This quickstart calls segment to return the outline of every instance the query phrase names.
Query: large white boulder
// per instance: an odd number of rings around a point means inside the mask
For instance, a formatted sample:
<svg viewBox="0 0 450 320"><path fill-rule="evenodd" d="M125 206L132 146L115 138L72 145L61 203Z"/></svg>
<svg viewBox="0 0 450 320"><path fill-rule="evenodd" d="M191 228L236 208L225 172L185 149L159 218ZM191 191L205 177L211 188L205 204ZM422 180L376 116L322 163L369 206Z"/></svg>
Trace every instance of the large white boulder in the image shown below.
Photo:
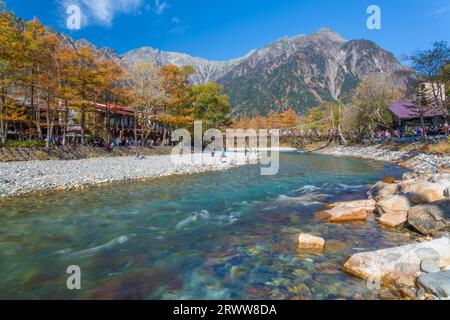
<svg viewBox="0 0 450 320"><path fill-rule="evenodd" d="M407 213L411 208L411 204L409 200L406 196L400 195L395 195L381 200L377 203L377 207L380 214L384 214L389 213L393 214L398 213Z"/></svg>
<svg viewBox="0 0 450 320"><path fill-rule="evenodd" d="M344 266L344 271L358 277L382 284L386 286L402 286L413 287L415 284L415 279L422 273L421 268L421 264L423 260L438 259L441 268L450 266L450 238L444 237L436 240L408 245L404 246L380 250L372 252L360 253L354 255L348 259Z"/></svg>
<svg viewBox="0 0 450 320"><path fill-rule="evenodd" d="M401 192L407 195L412 201L416 203L427 203L442 200L446 198L445 193L450 187L450 174L446 173L442 173L416 179L408 180L404 181L399 184Z"/></svg>

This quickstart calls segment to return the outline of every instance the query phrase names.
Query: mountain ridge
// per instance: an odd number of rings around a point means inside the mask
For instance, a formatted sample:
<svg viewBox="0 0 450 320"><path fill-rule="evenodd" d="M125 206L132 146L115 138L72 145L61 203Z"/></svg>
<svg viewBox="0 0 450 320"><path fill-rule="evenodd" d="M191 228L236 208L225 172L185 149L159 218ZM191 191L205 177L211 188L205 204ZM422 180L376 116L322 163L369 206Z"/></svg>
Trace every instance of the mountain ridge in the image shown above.
<svg viewBox="0 0 450 320"><path fill-rule="evenodd" d="M321 28L310 35L301 35L280 38L259 49L252 50L245 56L227 61L211 60L176 52L163 51L150 47L135 48L120 55L110 48L98 48L85 40L71 41L72 46L90 46L106 58L118 61L128 68L139 61L151 61L160 66L172 64L179 66L190 65L197 71L190 79L193 84L202 84L215 81L222 85L226 93L230 95L233 108L236 114L254 115L259 113L264 115L271 111L283 111L291 107L299 113L305 113L311 108L322 104L323 101L334 101L347 100L360 81L372 75L384 76L397 85L408 88L412 80L412 72L406 67L390 52L385 50L374 42L366 39L348 40L332 29Z"/></svg>

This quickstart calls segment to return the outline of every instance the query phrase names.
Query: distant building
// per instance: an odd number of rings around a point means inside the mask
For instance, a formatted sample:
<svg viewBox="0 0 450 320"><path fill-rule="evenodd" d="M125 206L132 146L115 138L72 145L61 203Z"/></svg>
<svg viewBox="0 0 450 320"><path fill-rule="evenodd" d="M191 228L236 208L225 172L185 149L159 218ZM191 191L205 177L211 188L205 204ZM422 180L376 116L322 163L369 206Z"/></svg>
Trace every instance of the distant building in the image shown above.
<svg viewBox="0 0 450 320"><path fill-rule="evenodd" d="M394 117L394 125L395 129L414 128L422 127L421 118L413 101L406 100L402 101L396 102L389 106L389 109L392 113ZM424 118L425 126L431 127L434 126L439 126L445 124L445 120L443 112L436 108L432 108L425 111L423 116Z"/></svg>

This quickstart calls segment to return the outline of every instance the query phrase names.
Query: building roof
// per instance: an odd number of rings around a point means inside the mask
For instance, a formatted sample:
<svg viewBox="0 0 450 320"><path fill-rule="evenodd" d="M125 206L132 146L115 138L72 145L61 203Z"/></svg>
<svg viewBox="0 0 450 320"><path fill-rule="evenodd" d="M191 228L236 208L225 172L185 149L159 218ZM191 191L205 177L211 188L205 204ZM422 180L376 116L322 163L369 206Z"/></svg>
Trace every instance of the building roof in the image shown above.
<svg viewBox="0 0 450 320"><path fill-rule="evenodd" d="M407 100L403 100L405 101L401 101L393 103L389 106L389 110L398 118L402 120L407 120L417 118L419 118L418 110L416 110L414 102ZM444 114L436 108L428 109L424 114L425 119L426 118L438 116L442 116Z"/></svg>
<svg viewBox="0 0 450 320"><path fill-rule="evenodd" d="M96 103L95 107L96 107L97 110L106 111L117 114L126 115L134 115L134 111L132 109L121 106L115 104L111 104L105 105L107 104Z"/></svg>

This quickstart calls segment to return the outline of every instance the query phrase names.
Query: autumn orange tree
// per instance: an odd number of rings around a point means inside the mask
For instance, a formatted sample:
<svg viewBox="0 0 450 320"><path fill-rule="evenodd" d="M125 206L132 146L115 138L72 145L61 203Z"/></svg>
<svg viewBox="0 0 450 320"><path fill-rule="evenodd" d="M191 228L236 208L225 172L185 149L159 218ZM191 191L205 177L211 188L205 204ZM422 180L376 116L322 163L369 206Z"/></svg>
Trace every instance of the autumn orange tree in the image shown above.
<svg viewBox="0 0 450 320"><path fill-rule="evenodd" d="M46 146L49 148L53 138L53 131L55 124L55 119L62 103L60 98L62 83L62 75L61 64L59 52L61 45L60 40L52 33L45 33L42 39L42 47L37 58L38 67L38 71L36 75L36 80L38 87L39 100L41 101L45 107L46 123Z"/></svg>
<svg viewBox="0 0 450 320"><path fill-rule="evenodd" d="M25 116L23 107L17 107L15 99L11 98L18 93L14 92L22 75L24 64L24 42L23 35L20 30L19 22L13 14L7 11L3 3L4 2L0 2L0 137L1 143L5 143L7 139L9 124L12 122L24 119Z"/></svg>
<svg viewBox="0 0 450 320"><path fill-rule="evenodd" d="M254 117L250 118L244 115L238 120L234 120L234 127L242 129L253 129L257 130L264 129L288 129L292 130L297 128L299 124L300 119L296 112L292 109L288 109L288 110L282 113L278 113L272 110L267 116L261 116L258 112Z"/></svg>
<svg viewBox="0 0 450 320"><path fill-rule="evenodd" d="M26 72L24 75L23 81L24 97L30 100L30 105L34 115L36 128L39 139L43 139L41 124L41 105L39 101L39 98L37 78L40 71L40 63L42 60L42 50L45 50L43 40L45 32L45 27L36 19L25 23L25 28L23 33L23 37L26 44L26 57L25 62Z"/></svg>
<svg viewBox="0 0 450 320"><path fill-rule="evenodd" d="M165 96L164 110L161 116L159 117L164 126L163 140L166 142L170 129L184 128L188 129L193 128L194 118L194 111L192 103L193 97L190 88L189 77L194 71L193 67L187 66L180 68L174 65L166 65L160 69L160 75L162 78L162 86Z"/></svg>
<svg viewBox="0 0 450 320"><path fill-rule="evenodd" d="M65 45L61 45L57 54L57 58L59 65L59 77L60 85L58 95L59 93L60 118L61 122L62 144L67 145L67 133L68 135L71 107L77 106L77 95L76 86L77 82L74 77L76 66L76 54L73 49Z"/></svg>
<svg viewBox="0 0 450 320"><path fill-rule="evenodd" d="M191 103L193 99L190 89L189 79L188 78L194 71L192 67L188 66L180 68L174 65L167 65L161 68L160 73L162 77L162 85L166 98L166 113L162 119L166 123L176 128L183 127L188 127L192 125L194 121L194 110Z"/></svg>
<svg viewBox="0 0 450 320"><path fill-rule="evenodd" d="M125 99L127 92L123 90L124 88L122 82L125 78L125 71L123 67L119 65L114 61L107 60L98 62L98 69L97 80L95 81L98 85L99 94L97 99L106 106L103 125L103 136L108 143L111 138L109 127L110 113L110 104L116 104L121 100ZM99 117L96 111L94 111L94 137L98 137L99 133L98 131L99 125L98 121Z"/></svg>
<svg viewBox="0 0 450 320"><path fill-rule="evenodd" d="M81 142L84 146L86 143L86 133L87 123L86 118L88 113L92 106L92 102L97 100L98 94L97 88L100 86L100 81L98 75L98 61L100 60L97 54L89 47L81 47L76 51L74 75L74 82L76 94L76 97L79 101L78 105L80 116Z"/></svg>
<svg viewBox="0 0 450 320"><path fill-rule="evenodd" d="M291 108L281 114L279 126L283 129L296 129L298 125L299 119L297 113Z"/></svg>

